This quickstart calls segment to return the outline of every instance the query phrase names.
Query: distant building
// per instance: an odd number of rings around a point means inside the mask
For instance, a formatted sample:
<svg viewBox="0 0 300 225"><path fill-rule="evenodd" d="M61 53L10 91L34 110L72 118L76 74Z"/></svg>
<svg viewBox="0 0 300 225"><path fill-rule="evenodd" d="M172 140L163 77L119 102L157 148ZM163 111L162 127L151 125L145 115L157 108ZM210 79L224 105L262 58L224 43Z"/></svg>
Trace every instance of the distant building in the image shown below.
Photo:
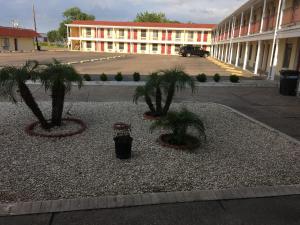
<svg viewBox="0 0 300 225"><path fill-rule="evenodd" d="M178 53L180 46L185 45L193 45L201 47L210 51L211 43L211 33L215 25L211 24L194 24L172 23L161 23L139 22L123 22L101 21L74 21L70 24L66 24L68 32L68 39L69 49L73 51L111 52L141 54L150 54L173 55Z"/></svg>
<svg viewBox="0 0 300 225"><path fill-rule="evenodd" d="M29 29L16 28L10 27L4 27L0 26L0 51L31 51L35 49L34 42L34 38L39 35L33 30Z"/></svg>
<svg viewBox="0 0 300 225"><path fill-rule="evenodd" d="M245 70L249 70L258 75L266 75L272 80L279 75L281 69L285 69L300 70L300 0L249 0L220 23L216 27L213 31L212 49L212 56L224 62L232 64Z"/></svg>
<svg viewBox="0 0 300 225"><path fill-rule="evenodd" d="M48 42L48 38L46 33L39 33L38 41L41 42Z"/></svg>

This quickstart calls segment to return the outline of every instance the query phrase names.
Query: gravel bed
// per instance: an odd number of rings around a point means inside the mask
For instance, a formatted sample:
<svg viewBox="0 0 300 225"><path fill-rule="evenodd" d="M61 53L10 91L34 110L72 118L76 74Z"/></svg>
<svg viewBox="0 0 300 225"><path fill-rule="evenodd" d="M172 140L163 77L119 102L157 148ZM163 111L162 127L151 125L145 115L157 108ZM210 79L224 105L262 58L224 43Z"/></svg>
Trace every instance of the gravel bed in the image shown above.
<svg viewBox="0 0 300 225"><path fill-rule="evenodd" d="M203 120L207 130L207 143L193 152L176 150L162 147L157 144L156 139L164 131L149 132L150 121L144 121L141 116L147 109L145 104L134 105L133 103L119 102L117 103L73 103L71 111L72 117L79 118L87 123L88 129L80 135L61 139L50 139L38 137L30 137L24 131L24 127L35 120L30 111L22 104L18 106L8 103L0 103L0 202L6 202L71 198L80 198L97 196L168 191L180 191L214 189L268 185L279 185L296 184L300 182L300 145L289 140L286 137L250 121L220 105L212 103L191 103L175 104L171 107L176 110L183 106L197 113ZM112 125L116 122L126 122L132 124L133 148L133 159L122 161L115 158ZM50 103L42 102L40 106L50 114ZM67 103L65 108L69 108L71 103Z"/></svg>

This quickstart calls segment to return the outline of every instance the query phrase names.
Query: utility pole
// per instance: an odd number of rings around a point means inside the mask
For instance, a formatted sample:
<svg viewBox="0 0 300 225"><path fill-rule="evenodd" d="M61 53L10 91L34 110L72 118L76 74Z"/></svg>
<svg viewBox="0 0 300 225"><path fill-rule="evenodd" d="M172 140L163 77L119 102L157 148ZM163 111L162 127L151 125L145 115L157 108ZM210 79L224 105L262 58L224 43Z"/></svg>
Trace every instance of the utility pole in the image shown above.
<svg viewBox="0 0 300 225"><path fill-rule="evenodd" d="M35 32L37 33L36 18L35 12L34 1L33 3L33 13L34 27ZM36 46L38 51L40 51L40 48L38 40L38 36L36 36Z"/></svg>

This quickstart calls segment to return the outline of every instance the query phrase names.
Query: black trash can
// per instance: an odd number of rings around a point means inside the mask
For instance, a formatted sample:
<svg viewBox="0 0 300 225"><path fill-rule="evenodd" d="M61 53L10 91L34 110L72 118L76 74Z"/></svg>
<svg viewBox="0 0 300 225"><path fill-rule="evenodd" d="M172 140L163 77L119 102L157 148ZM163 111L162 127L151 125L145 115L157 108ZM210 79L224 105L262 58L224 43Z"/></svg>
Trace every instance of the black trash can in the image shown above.
<svg viewBox="0 0 300 225"><path fill-rule="evenodd" d="M114 138L115 144L115 149L116 157L120 159L127 159L131 158L131 151L133 138L128 135L129 136L118 136Z"/></svg>
<svg viewBox="0 0 300 225"><path fill-rule="evenodd" d="M117 158L122 159L127 159L131 158L131 151L133 138L130 136L131 130L131 125L120 122L119 123L115 123L113 126L113 128L115 132L114 140L115 144L115 153Z"/></svg>
<svg viewBox="0 0 300 225"><path fill-rule="evenodd" d="M296 96L297 92L297 87L299 76L299 71L293 70L281 70L280 73L281 74L280 79L280 93L281 95Z"/></svg>

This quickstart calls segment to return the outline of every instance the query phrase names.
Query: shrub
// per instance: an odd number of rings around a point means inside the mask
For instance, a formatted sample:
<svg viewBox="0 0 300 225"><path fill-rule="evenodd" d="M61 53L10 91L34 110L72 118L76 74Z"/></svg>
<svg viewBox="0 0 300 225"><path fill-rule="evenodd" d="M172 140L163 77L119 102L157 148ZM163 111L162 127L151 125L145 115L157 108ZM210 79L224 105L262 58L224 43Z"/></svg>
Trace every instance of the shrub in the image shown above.
<svg viewBox="0 0 300 225"><path fill-rule="evenodd" d="M221 78L219 74L217 72L213 77L213 78L215 82L219 82Z"/></svg>
<svg viewBox="0 0 300 225"><path fill-rule="evenodd" d="M232 83L238 83L239 81L239 76L235 75L230 75L230 77L229 78Z"/></svg>
<svg viewBox="0 0 300 225"><path fill-rule="evenodd" d="M200 74L195 78L200 82L206 82L207 80L207 76L203 73L201 74Z"/></svg>
<svg viewBox="0 0 300 225"><path fill-rule="evenodd" d="M100 80L103 81L107 81L108 79L107 75L103 73L100 75Z"/></svg>
<svg viewBox="0 0 300 225"><path fill-rule="evenodd" d="M85 74L83 77L85 81L91 81L91 76L89 74Z"/></svg>
<svg viewBox="0 0 300 225"><path fill-rule="evenodd" d="M115 80L118 81L122 81L123 79L122 73L120 72L119 71L115 77Z"/></svg>
<svg viewBox="0 0 300 225"><path fill-rule="evenodd" d="M137 82L140 81L140 74L137 72L136 71L133 75L133 80Z"/></svg>

